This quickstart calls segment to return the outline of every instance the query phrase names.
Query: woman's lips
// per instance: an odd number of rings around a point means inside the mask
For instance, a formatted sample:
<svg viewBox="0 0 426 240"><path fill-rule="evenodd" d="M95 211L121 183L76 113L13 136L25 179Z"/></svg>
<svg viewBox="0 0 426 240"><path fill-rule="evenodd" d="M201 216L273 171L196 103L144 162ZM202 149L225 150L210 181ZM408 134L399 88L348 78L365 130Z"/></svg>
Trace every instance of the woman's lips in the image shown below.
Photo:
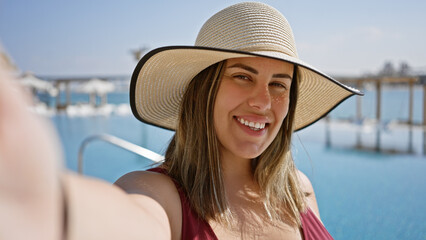
<svg viewBox="0 0 426 240"><path fill-rule="evenodd" d="M266 131L269 125L269 123L265 121L267 120L265 119L258 119L257 121L253 121L253 117L249 118L250 117L241 117L235 116L234 118L238 124L244 131L250 135L255 136L259 136L263 135Z"/></svg>

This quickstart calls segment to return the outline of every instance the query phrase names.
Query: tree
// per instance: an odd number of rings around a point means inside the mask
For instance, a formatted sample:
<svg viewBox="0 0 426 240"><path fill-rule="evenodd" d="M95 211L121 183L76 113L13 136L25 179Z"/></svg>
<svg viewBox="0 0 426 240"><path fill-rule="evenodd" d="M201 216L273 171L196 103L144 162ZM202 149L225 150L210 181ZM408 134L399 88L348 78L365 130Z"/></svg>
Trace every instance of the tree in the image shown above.
<svg viewBox="0 0 426 240"><path fill-rule="evenodd" d="M411 67L405 62L401 62L400 65L400 67L398 71L398 75L401 76L407 76L409 75L411 71Z"/></svg>
<svg viewBox="0 0 426 240"><path fill-rule="evenodd" d="M392 63L393 62L388 61L386 62L385 63L382 69L383 70L380 70L378 75L381 76L394 76L396 73L395 69Z"/></svg>

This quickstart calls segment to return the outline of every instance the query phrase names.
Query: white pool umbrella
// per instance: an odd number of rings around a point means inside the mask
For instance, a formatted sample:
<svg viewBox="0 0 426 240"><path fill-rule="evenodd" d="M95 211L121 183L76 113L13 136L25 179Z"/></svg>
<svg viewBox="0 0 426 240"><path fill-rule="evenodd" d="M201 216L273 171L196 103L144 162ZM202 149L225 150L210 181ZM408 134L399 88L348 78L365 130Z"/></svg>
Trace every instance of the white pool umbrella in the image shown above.
<svg viewBox="0 0 426 240"><path fill-rule="evenodd" d="M48 93L52 96L56 96L58 94L58 90L55 88L53 84L47 81L40 79L36 77L33 74L29 73L25 73L19 80L20 84L28 88L33 89L37 91L43 91Z"/></svg>
<svg viewBox="0 0 426 240"><path fill-rule="evenodd" d="M115 90L115 87L113 83L103 80L95 78L94 78L83 84L81 88L81 91L86 93L100 95L104 95Z"/></svg>

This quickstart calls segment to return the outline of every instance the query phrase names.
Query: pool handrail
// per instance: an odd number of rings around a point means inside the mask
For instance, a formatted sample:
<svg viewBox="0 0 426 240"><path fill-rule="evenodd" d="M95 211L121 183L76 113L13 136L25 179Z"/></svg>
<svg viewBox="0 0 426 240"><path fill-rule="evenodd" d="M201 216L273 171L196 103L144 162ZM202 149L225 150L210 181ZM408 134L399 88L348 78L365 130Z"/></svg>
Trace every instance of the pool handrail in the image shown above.
<svg viewBox="0 0 426 240"><path fill-rule="evenodd" d="M80 146L78 156L78 173L83 175L83 159L84 151L87 145L91 142L97 140L101 140L131 152L149 159L155 162L159 162L164 160L164 156L163 156L152 151L132 143L118 137L107 134L99 134L97 135L90 136L83 140L82 144Z"/></svg>

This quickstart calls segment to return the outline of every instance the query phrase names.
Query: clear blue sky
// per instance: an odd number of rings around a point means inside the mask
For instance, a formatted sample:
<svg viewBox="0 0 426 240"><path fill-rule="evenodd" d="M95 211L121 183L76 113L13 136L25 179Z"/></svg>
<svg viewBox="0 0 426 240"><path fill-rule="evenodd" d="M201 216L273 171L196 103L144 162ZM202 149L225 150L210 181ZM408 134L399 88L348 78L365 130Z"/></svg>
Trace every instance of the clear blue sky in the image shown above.
<svg viewBox="0 0 426 240"><path fill-rule="evenodd" d="M152 48L168 45L192 45L201 26L211 15L223 8L239 1L214 0L209 1L193 0L179 1L153 0L149 1L139 0L75 0L71 1L57 0L0 0L0 41L16 65L23 71L31 71L38 75L97 75L125 74L130 75L136 63L129 50L145 46ZM415 68L424 68L426 64L426 1L420 0L381 1L369 0L348 1L328 0L269 0L264 2L273 6L283 13L292 25L300 57L307 62L329 74L346 75L355 75L379 70L385 61L391 61L397 66L402 60Z"/></svg>

